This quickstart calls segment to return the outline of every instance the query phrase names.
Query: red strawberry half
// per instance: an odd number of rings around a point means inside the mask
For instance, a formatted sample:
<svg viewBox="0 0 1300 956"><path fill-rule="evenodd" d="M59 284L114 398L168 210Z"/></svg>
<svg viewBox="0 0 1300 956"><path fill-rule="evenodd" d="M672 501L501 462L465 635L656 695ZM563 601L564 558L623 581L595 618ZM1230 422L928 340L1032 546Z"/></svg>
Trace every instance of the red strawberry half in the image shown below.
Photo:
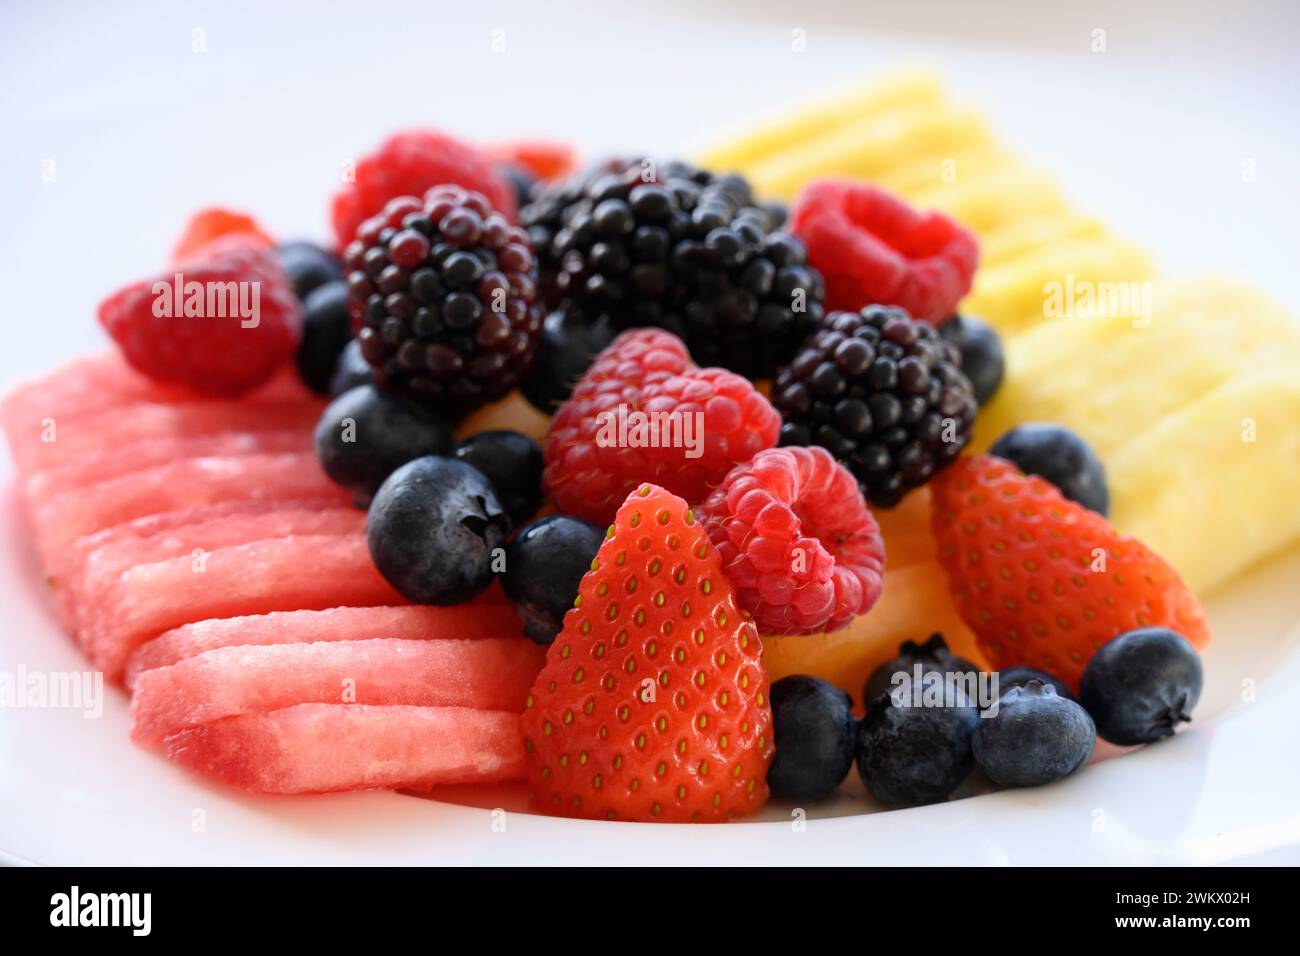
<svg viewBox="0 0 1300 956"><path fill-rule="evenodd" d="M938 559L945 569L958 610L993 666L1029 665L1059 677L1075 689L1090 657L1109 640L1133 629L1158 625L1177 631L1199 648L1209 641L1209 625L1198 602L1174 569L1134 538L1118 534L1103 517L1063 497L1055 487L1037 476L1025 476L1013 464L990 455L961 458L934 479L932 523L938 546Z"/></svg>
<svg viewBox="0 0 1300 956"><path fill-rule="evenodd" d="M724 820L756 810L767 798L766 773L774 752L767 678L761 664L761 646L754 626L739 608L716 551L683 500L658 487L645 484L628 497L602 545L527 700L523 721L530 793L539 810L586 818L680 822Z"/></svg>

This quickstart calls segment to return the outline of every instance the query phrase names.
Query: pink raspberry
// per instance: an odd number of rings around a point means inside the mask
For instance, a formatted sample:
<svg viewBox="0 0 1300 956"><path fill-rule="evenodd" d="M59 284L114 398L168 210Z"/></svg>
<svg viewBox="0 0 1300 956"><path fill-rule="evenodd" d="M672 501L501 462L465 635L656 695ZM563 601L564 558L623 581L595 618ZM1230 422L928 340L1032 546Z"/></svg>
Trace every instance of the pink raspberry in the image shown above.
<svg viewBox="0 0 1300 956"><path fill-rule="evenodd" d="M683 342L673 334L657 329L635 329L621 334L600 354L553 419L546 446L545 490L560 511L598 523L608 523L629 493L645 482L656 483L690 502L699 502L736 466L776 443L781 418L765 397L744 377L719 368L695 368Z"/></svg>
<svg viewBox="0 0 1300 956"><path fill-rule="evenodd" d="M776 635L830 631L846 626L856 616L867 612L882 595L884 547L878 527L851 473L820 447L783 447L758 452L750 462L735 467L699 510L706 531L723 557L723 567L736 589L741 606L752 615L761 634Z"/></svg>

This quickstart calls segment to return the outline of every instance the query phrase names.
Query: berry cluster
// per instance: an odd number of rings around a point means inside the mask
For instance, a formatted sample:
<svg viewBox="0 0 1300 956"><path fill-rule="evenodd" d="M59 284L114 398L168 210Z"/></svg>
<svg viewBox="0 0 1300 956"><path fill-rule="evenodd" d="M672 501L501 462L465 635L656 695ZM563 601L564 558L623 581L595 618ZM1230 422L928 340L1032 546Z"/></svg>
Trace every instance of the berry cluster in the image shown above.
<svg viewBox="0 0 1300 956"><path fill-rule="evenodd" d="M482 195L449 185L436 187L423 198L401 197L388 201L381 213L363 222L343 255L348 284L349 307L362 354L375 369L376 382L455 415L503 395L520 382L529 369L543 317L536 299L536 269L526 235L493 210Z"/></svg>
<svg viewBox="0 0 1300 956"><path fill-rule="evenodd" d="M607 315L618 328L662 327L682 337L697 362L726 367L755 379L768 377L822 317L823 281L809 266L802 242L778 228L784 214L757 204L747 181L736 175L717 176L679 162L659 164L645 159L609 161L588 172L537 192L520 215L540 259L542 284L548 306L574 302L593 318Z"/></svg>
<svg viewBox="0 0 1300 956"><path fill-rule="evenodd" d="M901 309L873 305L858 312L830 312L789 365L781 369L774 383L773 400L784 419L780 440L787 445L821 444L853 472L871 503L887 508L955 459L970 439L977 405L969 382L962 373L960 354L955 346L939 337L932 327L913 320Z"/></svg>

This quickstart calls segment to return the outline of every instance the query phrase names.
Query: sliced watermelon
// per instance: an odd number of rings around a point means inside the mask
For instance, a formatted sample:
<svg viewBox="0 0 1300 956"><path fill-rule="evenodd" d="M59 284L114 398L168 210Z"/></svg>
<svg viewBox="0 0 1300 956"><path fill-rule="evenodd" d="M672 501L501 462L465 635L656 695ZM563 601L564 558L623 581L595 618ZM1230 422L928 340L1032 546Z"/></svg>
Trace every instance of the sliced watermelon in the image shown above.
<svg viewBox="0 0 1300 956"><path fill-rule="evenodd" d="M234 432L278 430L310 433L324 408L320 401L305 399L257 403L212 399L174 404L141 403L112 408L96 407L96 413L61 418L46 416L53 423L47 432L44 418L8 427L7 434L20 475L26 477L38 471L75 463L106 448L121 447L140 442Z"/></svg>
<svg viewBox="0 0 1300 956"><path fill-rule="evenodd" d="M350 500L346 492L329 481L312 453L190 459L159 466L30 503L38 547L47 567L78 538L150 514L194 508L222 501L256 499L288 501L314 497L331 498L342 504Z"/></svg>
<svg viewBox="0 0 1300 956"><path fill-rule="evenodd" d="M382 638L364 640L217 648L176 664L141 673L132 698L133 736L141 740L157 740L185 728L248 713L265 713L304 703L454 707L522 712L526 695L545 660L545 650L525 637L472 640L409 640Z"/></svg>
<svg viewBox="0 0 1300 956"><path fill-rule="evenodd" d="M340 607L323 610L276 612L260 615L200 621L167 632L136 649L126 669L125 684L130 689L141 673L177 663L218 648L391 638L410 640L478 639L496 637L513 637L523 633L519 620L508 605L478 600L453 607L409 606L375 607Z"/></svg>
<svg viewBox="0 0 1300 956"><path fill-rule="evenodd" d="M134 567L205 551L298 534L359 534L364 530L365 514L353 507L335 505L330 507L291 507L258 514L238 514L185 525L145 538L128 538L104 545L85 556L78 577L64 580L59 590L60 598L69 610L68 619L78 634L86 630L90 618L100 615L105 598L121 575Z"/></svg>
<svg viewBox="0 0 1300 956"><path fill-rule="evenodd" d="M320 609L341 605L362 606L401 604L405 601L376 571L363 534L336 535L300 535L211 550L205 557L199 574L190 555L132 568L119 576L109 589L83 633L83 644L90 659L113 682L121 679L128 656L140 645L165 631L196 621L285 610Z"/></svg>
<svg viewBox="0 0 1300 956"><path fill-rule="evenodd" d="M312 433L304 431L271 430L267 431L222 433L208 436L170 436L142 441L119 447L106 447L75 462L31 474L24 485L29 500L38 501L57 493L75 489L175 461L194 458L256 454L303 453L313 451Z"/></svg>
<svg viewBox="0 0 1300 956"><path fill-rule="evenodd" d="M314 703L297 705L270 713L232 717L178 732L164 740L167 757L189 768L218 777L229 784L250 791L270 793L307 793L376 788L428 789L434 785L517 780L524 777L524 754L519 716L514 713L453 708Z"/></svg>

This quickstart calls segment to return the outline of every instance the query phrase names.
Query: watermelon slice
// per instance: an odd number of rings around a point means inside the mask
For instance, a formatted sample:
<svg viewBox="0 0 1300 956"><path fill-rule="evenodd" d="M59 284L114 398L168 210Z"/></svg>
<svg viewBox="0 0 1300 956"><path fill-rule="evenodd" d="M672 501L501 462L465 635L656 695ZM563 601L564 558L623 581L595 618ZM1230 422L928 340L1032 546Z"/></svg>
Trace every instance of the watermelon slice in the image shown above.
<svg viewBox="0 0 1300 956"><path fill-rule="evenodd" d="M8 428L8 437L20 475L28 476L38 471L75 463L106 448L121 447L140 442L232 432L279 430L311 433L324 407L320 401L303 399L259 404L224 400L196 401L176 404L142 403L107 409L97 406L97 413L53 420L52 430L46 432L43 419Z"/></svg>
<svg viewBox="0 0 1300 956"><path fill-rule="evenodd" d="M24 490L30 500L38 501L57 493L79 488L178 460L207 457L306 452L314 450L311 432L272 430L266 431L218 434L209 436L169 436L137 442L121 447L106 447L75 462L36 472L27 479Z"/></svg>
<svg viewBox="0 0 1300 956"><path fill-rule="evenodd" d="M133 688L139 675L154 668L165 667L218 648L390 638L410 640L431 639L474 639L518 636L522 630L518 618L507 604L476 601L452 607L410 606L376 607L341 607L324 610L273 612L268 614L201 621L168 631L138 648L131 657L125 676L126 687Z"/></svg>
<svg viewBox="0 0 1300 956"><path fill-rule="evenodd" d="M545 660L545 650L525 637L472 640L411 640L380 638L364 640L217 648L171 666L141 673L132 698L133 736L140 740L157 740L182 729L233 716L268 712L303 703L454 707L521 712L529 690Z"/></svg>
<svg viewBox="0 0 1300 956"><path fill-rule="evenodd" d="M192 508L229 500L263 499L284 501L314 497L333 498L342 505L350 501L348 494L330 482L311 453L190 459L163 465L43 499L30 502L38 547L47 567L79 537L150 514Z"/></svg>
<svg viewBox="0 0 1300 956"><path fill-rule="evenodd" d="M136 647L170 629L201 620L286 610L319 609L342 605L365 606L400 604L405 601L376 571L363 534L297 535L212 550L205 556L202 573L196 573L194 559L189 555L133 568L117 577L88 621L82 641L90 660L113 682L121 679L127 659Z"/></svg>
<svg viewBox="0 0 1300 956"><path fill-rule="evenodd" d="M87 555L76 578L66 578L60 589L60 597L68 609L67 619L79 634L85 630L90 616L98 616L107 595L120 575L134 567L183 556L193 557L195 551L207 551L267 539L286 537L297 534L359 534L364 530L365 514L355 508L336 506L325 508L287 508L254 515L234 515L186 525L146 538L130 538L106 544Z"/></svg>
<svg viewBox="0 0 1300 956"><path fill-rule="evenodd" d="M178 732L164 740L166 756L189 768L218 777L234 787L265 793L309 793L374 788L426 789L443 784L521 780L524 776L524 755L519 715L507 712L449 708L314 703L297 705L270 713L232 717Z"/></svg>

